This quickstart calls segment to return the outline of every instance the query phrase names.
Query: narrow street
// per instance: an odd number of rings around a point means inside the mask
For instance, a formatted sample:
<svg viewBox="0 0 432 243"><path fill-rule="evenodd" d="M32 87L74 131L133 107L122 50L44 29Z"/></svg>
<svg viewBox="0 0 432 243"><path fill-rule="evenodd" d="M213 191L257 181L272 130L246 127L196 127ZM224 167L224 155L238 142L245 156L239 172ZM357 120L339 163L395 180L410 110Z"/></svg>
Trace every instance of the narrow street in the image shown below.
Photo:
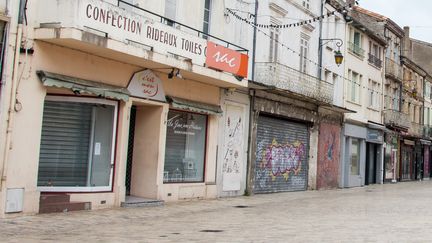
<svg viewBox="0 0 432 243"><path fill-rule="evenodd" d="M432 213L429 209L432 201L432 181L423 181L381 185L376 185L360 188L324 191L312 191L257 195L249 197L169 203L161 207L136 208L128 209L122 208L107 210L52 214L20 217L13 219L4 219L0 221L0 242L38 242L42 241L63 242L236 242L430 242L432 235Z"/></svg>

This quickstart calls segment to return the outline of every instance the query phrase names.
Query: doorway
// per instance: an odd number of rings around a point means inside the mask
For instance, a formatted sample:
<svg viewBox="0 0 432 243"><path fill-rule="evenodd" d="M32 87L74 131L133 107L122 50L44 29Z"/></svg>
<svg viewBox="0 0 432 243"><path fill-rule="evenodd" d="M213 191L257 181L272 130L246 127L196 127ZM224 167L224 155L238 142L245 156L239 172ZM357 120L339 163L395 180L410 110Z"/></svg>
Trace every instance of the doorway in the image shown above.
<svg viewBox="0 0 432 243"><path fill-rule="evenodd" d="M145 102L134 102L130 111L130 120L129 135L126 166L125 177L125 189L126 201L136 201L136 199L157 199L158 195L158 180L161 176L158 176L158 169L162 163L160 160L163 149L161 149L162 129L166 126L164 122L165 118L164 107L156 104L149 104Z"/></svg>
<svg viewBox="0 0 432 243"><path fill-rule="evenodd" d="M130 196L131 185L132 171L133 152L134 148L135 127L136 115L136 106L131 106L130 117L129 135L128 144L127 158L126 173L125 185L126 189L126 196Z"/></svg>
<svg viewBox="0 0 432 243"><path fill-rule="evenodd" d="M379 145L377 144L371 143L367 143L366 150L366 155L367 155L366 159L365 178L365 185L376 184L377 184L378 163L380 156Z"/></svg>

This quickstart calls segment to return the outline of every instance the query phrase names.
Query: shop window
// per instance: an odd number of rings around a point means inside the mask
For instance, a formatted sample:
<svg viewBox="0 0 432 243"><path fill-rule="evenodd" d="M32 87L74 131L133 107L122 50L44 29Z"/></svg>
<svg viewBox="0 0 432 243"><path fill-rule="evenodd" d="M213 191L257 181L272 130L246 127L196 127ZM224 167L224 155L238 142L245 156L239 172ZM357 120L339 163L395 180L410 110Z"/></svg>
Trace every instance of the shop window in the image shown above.
<svg viewBox="0 0 432 243"><path fill-rule="evenodd" d="M118 102L87 98L55 97L48 96L45 101L44 106L40 150L38 176L38 186L48 190L52 190L75 191L79 190L88 191L103 189L104 190L111 190L112 167L114 163L114 144L116 125L116 108Z"/></svg>
<svg viewBox="0 0 432 243"><path fill-rule="evenodd" d="M350 160L351 166L351 175L359 175L360 173L360 140L358 139L352 138L351 145L351 162Z"/></svg>
<svg viewBox="0 0 432 243"><path fill-rule="evenodd" d="M206 142L207 120L207 116L199 114L180 111L170 110L168 114L166 145L164 172L164 182L204 182L204 167Z"/></svg>

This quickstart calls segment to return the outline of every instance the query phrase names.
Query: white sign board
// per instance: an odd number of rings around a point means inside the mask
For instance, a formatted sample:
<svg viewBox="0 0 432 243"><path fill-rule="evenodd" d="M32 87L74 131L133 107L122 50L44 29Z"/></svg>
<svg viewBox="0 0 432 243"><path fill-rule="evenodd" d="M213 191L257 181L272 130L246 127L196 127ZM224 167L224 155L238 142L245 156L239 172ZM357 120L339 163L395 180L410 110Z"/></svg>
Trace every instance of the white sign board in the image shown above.
<svg viewBox="0 0 432 243"><path fill-rule="evenodd" d="M244 111L243 107L231 105L226 105L225 128L224 136L224 140L222 168L223 191L236 191L240 190L243 171L243 156L244 138L243 140L244 132L244 120L242 119Z"/></svg>
<svg viewBox="0 0 432 243"><path fill-rule="evenodd" d="M208 42L204 39L184 32L172 27L148 18L138 14L140 10L129 11L103 1L93 0L81 0L77 2L79 15L77 20L79 26L83 28L87 27L96 30L107 33L109 38L127 42L128 40L146 45L152 47L155 52L166 54L170 53L191 59L192 63L203 66L205 63L205 50ZM140 13L145 15L145 12Z"/></svg>
<svg viewBox="0 0 432 243"><path fill-rule="evenodd" d="M145 70L143 71L137 72L133 75L131 80L127 88L131 95L134 97L150 99L164 102L166 101L163 87L162 82L151 70Z"/></svg>

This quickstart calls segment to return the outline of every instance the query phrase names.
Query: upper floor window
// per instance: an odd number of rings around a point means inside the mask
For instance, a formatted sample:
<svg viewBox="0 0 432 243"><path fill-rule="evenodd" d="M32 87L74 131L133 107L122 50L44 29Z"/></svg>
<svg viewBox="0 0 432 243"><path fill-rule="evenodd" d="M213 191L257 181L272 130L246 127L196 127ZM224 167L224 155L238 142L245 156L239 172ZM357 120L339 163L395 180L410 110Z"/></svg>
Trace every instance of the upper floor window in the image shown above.
<svg viewBox="0 0 432 243"><path fill-rule="evenodd" d="M303 0L303 3L302 4L304 8L309 9L310 9L310 0Z"/></svg>
<svg viewBox="0 0 432 243"><path fill-rule="evenodd" d="M165 17L169 19L170 20L166 20L166 24L172 26L174 25L173 19L174 21L176 18L176 0L165 0Z"/></svg>
<svg viewBox="0 0 432 243"><path fill-rule="evenodd" d="M269 56L269 61L272 62L277 62L278 60L278 52L279 38L280 32L278 28L271 28L270 31L270 37ZM274 25L278 25L279 23L272 19L271 23Z"/></svg>
<svg viewBox="0 0 432 243"><path fill-rule="evenodd" d="M205 34L209 34L210 17L211 9L211 0L205 0L204 10L203 27L203 31ZM207 39L208 37L208 35L203 35L203 38Z"/></svg>
<svg viewBox="0 0 432 243"><path fill-rule="evenodd" d="M400 90L398 88L394 88L392 94L393 94L392 97L392 106L393 110L398 111L400 111Z"/></svg>
<svg viewBox="0 0 432 243"><path fill-rule="evenodd" d="M360 91L362 79L362 75L361 75L358 73L351 70L349 70L348 73L350 80L348 87L348 97L350 101L360 104Z"/></svg>
<svg viewBox="0 0 432 243"><path fill-rule="evenodd" d="M363 39L362 35L360 32L353 29L351 29L350 32L349 51L362 58L364 57L364 50L362 49L362 45Z"/></svg>
<svg viewBox="0 0 432 243"><path fill-rule="evenodd" d="M381 105L380 98L380 90L381 86L378 82L372 81L374 80L369 79L368 87L369 95L369 108L376 109L374 110L379 110Z"/></svg>
<svg viewBox="0 0 432 243"><path fill-rule="evenodd" d="M368 59L369 63L378 68L381 68L382 64L381 55L381 47L374 43L370 41L369 42L369 57Z"/></svg>
<svg viewBox="0 0 432 243"><path fill-rule="evenodd" d="M302 33L301 35L300 44L300 71L306 73L307 73L308 69L308 64L307 66L308 61L309 47L309 43L310 37L305 34Z"/></svg>
<svg viewBox="0 0 432 243"><path fill-rule="evenodd" d="M394 62L395 60L398 64L400 62L399 57L400 50L400 46L399 43L394 43L393 54Z"/></svg>
<svg viewBox="0 0 432 243"><path fill-rule="evenodd" d="M136 0L122 0L123 2L118 1L118 6L125 9L126 10L130 11L132 10Z"/></svg>

